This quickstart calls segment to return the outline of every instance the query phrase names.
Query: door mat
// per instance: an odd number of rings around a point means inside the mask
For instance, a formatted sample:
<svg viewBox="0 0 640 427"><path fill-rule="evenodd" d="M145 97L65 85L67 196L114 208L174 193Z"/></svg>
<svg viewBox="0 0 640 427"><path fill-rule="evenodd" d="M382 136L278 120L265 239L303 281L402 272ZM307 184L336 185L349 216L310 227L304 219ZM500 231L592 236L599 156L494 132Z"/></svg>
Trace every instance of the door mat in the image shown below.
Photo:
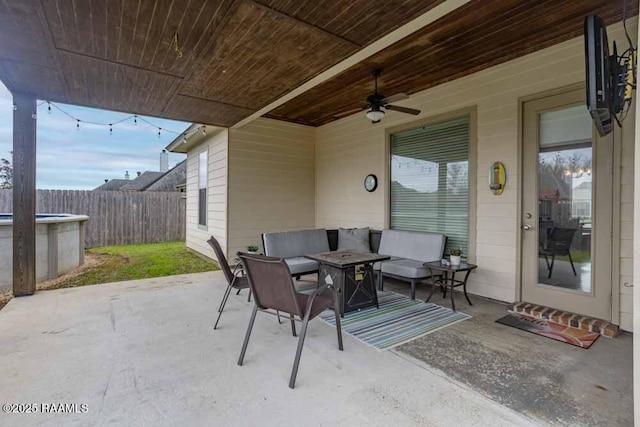
<svg viewBox="0 0 640 427"><path fill-rule="evenodd" d="M502 324L526 331L562 342L586 349L588 349L596 340L601 334L559 324L543 319L541 319L526 315L512 313L495 321Z"/></svg>
<svg viewBox="0 0 640 427"><path fill-rule="evenodd" d="M470 315L431 303L427 303L417 300L412 300L408 297L394 292L386 291L378 291L379 308L373 307L347 313L341 320L342 331L380 350L387 350L472 317ZM335 325L335 319L333 310L328 309L318 317L331 325Z"/></svg>

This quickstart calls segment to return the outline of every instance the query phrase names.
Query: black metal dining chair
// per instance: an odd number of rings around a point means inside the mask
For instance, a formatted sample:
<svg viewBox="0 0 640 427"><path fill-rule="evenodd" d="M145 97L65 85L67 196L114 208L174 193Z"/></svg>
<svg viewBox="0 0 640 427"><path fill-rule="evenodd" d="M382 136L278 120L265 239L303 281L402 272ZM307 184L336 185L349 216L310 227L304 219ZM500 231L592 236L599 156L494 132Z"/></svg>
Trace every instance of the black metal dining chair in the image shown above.
<svg viewBox="0 0 640 427"><path fill-rule="evenodd" d="M548 278L551 278L556 256L567 256L575 277L577 274L571 254L570 248L571 248L573 238L577 230L573 228L566 228L556 227L549 232L546 241L546 246L541 243L540 248L540 254L544 257L548 270ZM549 262L549 257L551 257L551 262Z"/></svg>
<svg viewBox="0 0 640 427"><path fill-rule="evenodd" d="M244 266L254 298L255 303L237 365L242 366L257 313L259 311L269 314L277 315L281 312L289 314L293 335L296 336L295 321L302 321L302 326L298 340L297 350L289 383L289 388L294 388L302 351L309 321L316 317L327 308L332 307L334 311L339 350L343 350L338 298L337 292L332 288L333 300L320 295L330 287L328 284L314 290L310 295L297 292L294 285L289 268L282 258L269 257L238 252L238 255Z"/></svg>
<svg viewBox="0 0 640 427"><path fill-rule="evenodd" d="M237 294L239 294L241 290L249 288L248 280L242 268L242 265L239 261L232 270L229 265L222 249L218 241L212 235L208 242L214 252L218 261L219 267L223 270L227 283L227 287L220 305L218 309L218 316L213 328L216 329L227 301L232 290L237 290ZM252 295L249 292L248 299L249 301Z"/></svg>

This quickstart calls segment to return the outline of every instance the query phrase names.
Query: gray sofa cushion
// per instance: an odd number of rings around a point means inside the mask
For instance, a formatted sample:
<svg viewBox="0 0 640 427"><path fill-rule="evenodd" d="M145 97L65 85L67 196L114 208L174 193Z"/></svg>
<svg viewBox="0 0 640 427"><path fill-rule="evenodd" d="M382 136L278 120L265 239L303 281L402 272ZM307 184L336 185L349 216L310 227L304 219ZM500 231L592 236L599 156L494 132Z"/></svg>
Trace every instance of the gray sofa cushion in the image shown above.
<svg viewBox="0 0 640 427"><path fill-rule="evenodd" d="M447 237L442 234L434 233L416 232L393 230L383 230L381 238L380 247L378 252L381 254L420 261L424 262L441 260L444 252Z"/></svg>
<svg viewBox="0 0 640 427"><path fill-rule="evenodd" d="M311 230L307 230L267 233L263 235L265 255L282 258L287 258L300 257L309 254L315 254L329 251L329 246L327 234L325 229L315 229Z"/></svg>
<svg viewBox="0 0 640 427"><path fill-rule="evenodd" d="M320 268L316 261L303 257L295 257L293 258L286 258L285 261L289 268L292 275L311 272L316 271Z"/></svg>
<svg viewBox="0 0 640 427"><path fill-rule="evenodd" d="M403 259L403 258L392 256L391 255L390 260L375 262L372 267L373 267L374 270L378 271L381 269L381 265L384 263L386 263L392 261L399 260Z"/></svg>
<svg viewBox="0 0 640 427"><path fill-rule="evenodd" d="M400 259L392 261L386 261L382 263L382 272L408 278L416 279L430 277L429 270L423 266L423 261L419 261L408 259Z"/></svg>
<svg viewBox="0 0 640 427"><path fill-rule="evenodd" d="M369 232L369 227L365 227L363 228L357 228L351 229L339 228L338 233L338 251L349 250L364 253L370 253Z"/></svg>

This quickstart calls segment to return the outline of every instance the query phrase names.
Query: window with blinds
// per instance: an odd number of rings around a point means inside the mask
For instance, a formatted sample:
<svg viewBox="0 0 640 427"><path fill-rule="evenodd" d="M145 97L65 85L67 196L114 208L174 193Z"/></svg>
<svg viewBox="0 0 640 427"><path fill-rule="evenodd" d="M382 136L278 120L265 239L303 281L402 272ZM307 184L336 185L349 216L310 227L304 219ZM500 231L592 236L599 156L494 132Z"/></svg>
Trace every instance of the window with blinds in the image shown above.
<svg viewBox="0 0 640 427"><path fill-rule="evenodd" d="M449 253L449 249L460 248L465 259L468 255L469 187L469 117L464 117L393 134L391 138L391 185L390 190L391 212L390 225L392 229L445 233L448 239L445 253Z"/></svg>

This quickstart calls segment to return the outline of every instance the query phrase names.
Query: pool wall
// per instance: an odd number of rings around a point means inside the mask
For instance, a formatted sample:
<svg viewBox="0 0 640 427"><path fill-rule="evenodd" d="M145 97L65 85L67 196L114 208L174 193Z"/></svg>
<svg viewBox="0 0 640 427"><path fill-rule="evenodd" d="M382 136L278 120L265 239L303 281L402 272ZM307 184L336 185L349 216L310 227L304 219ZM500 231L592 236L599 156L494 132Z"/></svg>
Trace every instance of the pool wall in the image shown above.
<svg viewBox="0 0 640 427"><path fill-rule="evenodd" d="M89 217L83 215L57 214L49 216L39 214L36 220L36 280L40 281L55 278L64 273L71 271L84 263L85 235L85 225ZM13 245L13 231L12 220L3 218L0 222L0 288L7 288L12 286L13 278L13 263L12 259ZM0 214L0 217L11 214Z"/></svg>

